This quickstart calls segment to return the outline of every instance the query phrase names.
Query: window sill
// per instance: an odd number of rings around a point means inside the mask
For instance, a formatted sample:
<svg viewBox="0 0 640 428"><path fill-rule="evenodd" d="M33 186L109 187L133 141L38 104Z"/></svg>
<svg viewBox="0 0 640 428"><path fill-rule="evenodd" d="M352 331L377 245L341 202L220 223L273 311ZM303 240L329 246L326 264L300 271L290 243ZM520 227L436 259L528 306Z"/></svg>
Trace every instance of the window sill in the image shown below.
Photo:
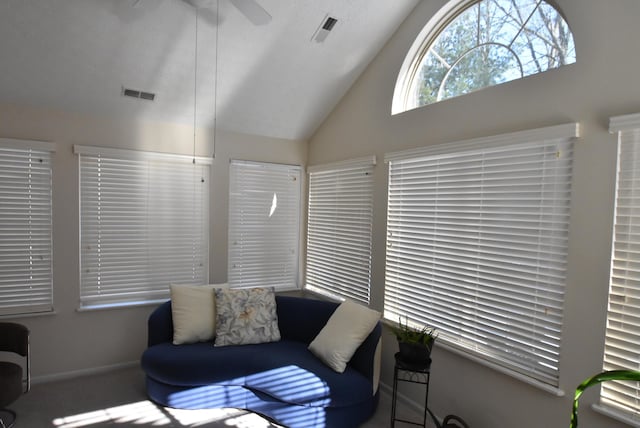
<svg viewBox="0 0 640 428"><path fill-rule="evenodd" d="M558 397L563 397L565 394L564 390L536 380L522 374L476 356L441 341L436 341L436 347L441 347L446 350L482 365L489 368L516 379L529 385Z"/></svg>
<svg viewBox="0 0 640 428"><path fill-rule="evenodd" d="M57 311L51 310L52 311L34 312L30 313L8 314L0 315L0 320L21 319L26 318L39 317L43 317L48 316L57 315Z"/></svg>
<svg viewBox="0 0 640 428"><path fill-rule="evenodd" d="M598 413L634 427L640 428L640 420L620 411L604 405L600 404L594 404L590 407Z"/></svg>
<svg viewBox="0 0 640 428"><path fill-rule="evenodd" d="M171 298L167 297L168 298L151 301L142 302L122 303L100 304L89 305L85 306L81 306L75 310L78 312L91 312L104 310L123 309L140 307L149 306L156 306L165 302Z"/></svg>

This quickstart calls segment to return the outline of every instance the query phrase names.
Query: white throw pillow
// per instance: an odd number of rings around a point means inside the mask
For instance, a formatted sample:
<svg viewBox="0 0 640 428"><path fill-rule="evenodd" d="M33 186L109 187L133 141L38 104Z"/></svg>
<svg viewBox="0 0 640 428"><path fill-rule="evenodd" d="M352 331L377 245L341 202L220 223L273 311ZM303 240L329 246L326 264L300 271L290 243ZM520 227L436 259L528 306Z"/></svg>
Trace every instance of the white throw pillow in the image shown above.
<svg viewBox="0 0 640 428"><path fill-rule="evenodd" d="M357 349L372 331L381 317L381 313L345 299L338 307L329 319L323 328L307 348L316 356L332 369L340 373L344 372L347 364Z"/></svg>
<svg viewBox="0 0 640 428"><path fill-rule="evenodd" d="M218 288L224 288L228 285L226 284L192 285L170 284L173 326L174 326L173 343L176 345L208 341L215 336L216 307L214 290Z"/></svg>

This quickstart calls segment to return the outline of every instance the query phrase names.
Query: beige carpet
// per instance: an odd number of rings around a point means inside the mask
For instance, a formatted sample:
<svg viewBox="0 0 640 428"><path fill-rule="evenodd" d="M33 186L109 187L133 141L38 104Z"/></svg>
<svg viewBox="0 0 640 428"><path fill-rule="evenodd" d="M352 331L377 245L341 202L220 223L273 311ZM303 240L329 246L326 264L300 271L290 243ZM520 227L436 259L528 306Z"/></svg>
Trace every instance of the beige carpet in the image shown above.
<svg viewBox="0 0 640 428"><path fill-rule="evenodd" d="M130 427L165 427L248 428L275 428L279 426L256 414L236 409L216 409L200 411L190 411L170 409L155 405L147 399L144 387L144 375L139 368L130 368L92 376L33 385L31 391L19 399L9 407L18 413L18 418L15 428L43 428L50 427L63 428ZM390 397L382 393L377 412L362 428L388 428L390 424ZM400 404L398 412L412 420L419 420L420 415ZM411 426L405 424L397 423L396 427Z"/></svg>

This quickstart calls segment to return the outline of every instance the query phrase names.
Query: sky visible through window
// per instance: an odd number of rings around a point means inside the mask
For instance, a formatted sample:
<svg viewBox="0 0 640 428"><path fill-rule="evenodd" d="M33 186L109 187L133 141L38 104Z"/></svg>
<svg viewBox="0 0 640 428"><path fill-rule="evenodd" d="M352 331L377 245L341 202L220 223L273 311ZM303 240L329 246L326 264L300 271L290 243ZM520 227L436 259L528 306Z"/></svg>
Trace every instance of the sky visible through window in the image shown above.
<svg viewBox="0 0 640 428"><path fill-rule="evenodd" d="M557 10L548 3L538 0L483 0L470 6L452 20L426 49L419 54L419 66L410 90L414 95L407 98L414 101L416 105L407 105L408 108L418 107L481 89L576 62L575 48L572 35L566 22Z"/></svg>

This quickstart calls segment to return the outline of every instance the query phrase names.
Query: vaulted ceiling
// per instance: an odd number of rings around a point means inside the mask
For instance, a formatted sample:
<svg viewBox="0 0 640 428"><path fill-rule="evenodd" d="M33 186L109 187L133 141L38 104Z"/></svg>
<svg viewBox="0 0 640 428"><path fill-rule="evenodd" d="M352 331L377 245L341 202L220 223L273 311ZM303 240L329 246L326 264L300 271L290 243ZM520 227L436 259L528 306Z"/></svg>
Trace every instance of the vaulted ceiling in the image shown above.
<svg viewBox="0 0 640 428"><path fill-rule="evenodd" d="M218 128L228 131L291 139L306 139L312 134L420 0L256 0L273 18L265 25L255 25L229 0L200 0L196 21L196 7L182 0L1 0L0 5L0 103L26 105L110 117L127 117L193 124L195 106L198 126L212 126L215 115ZM323 42L313 40L315 33L329 15L339 20ZM153 102L123 96L123 87L157 94Z"/></svg>

